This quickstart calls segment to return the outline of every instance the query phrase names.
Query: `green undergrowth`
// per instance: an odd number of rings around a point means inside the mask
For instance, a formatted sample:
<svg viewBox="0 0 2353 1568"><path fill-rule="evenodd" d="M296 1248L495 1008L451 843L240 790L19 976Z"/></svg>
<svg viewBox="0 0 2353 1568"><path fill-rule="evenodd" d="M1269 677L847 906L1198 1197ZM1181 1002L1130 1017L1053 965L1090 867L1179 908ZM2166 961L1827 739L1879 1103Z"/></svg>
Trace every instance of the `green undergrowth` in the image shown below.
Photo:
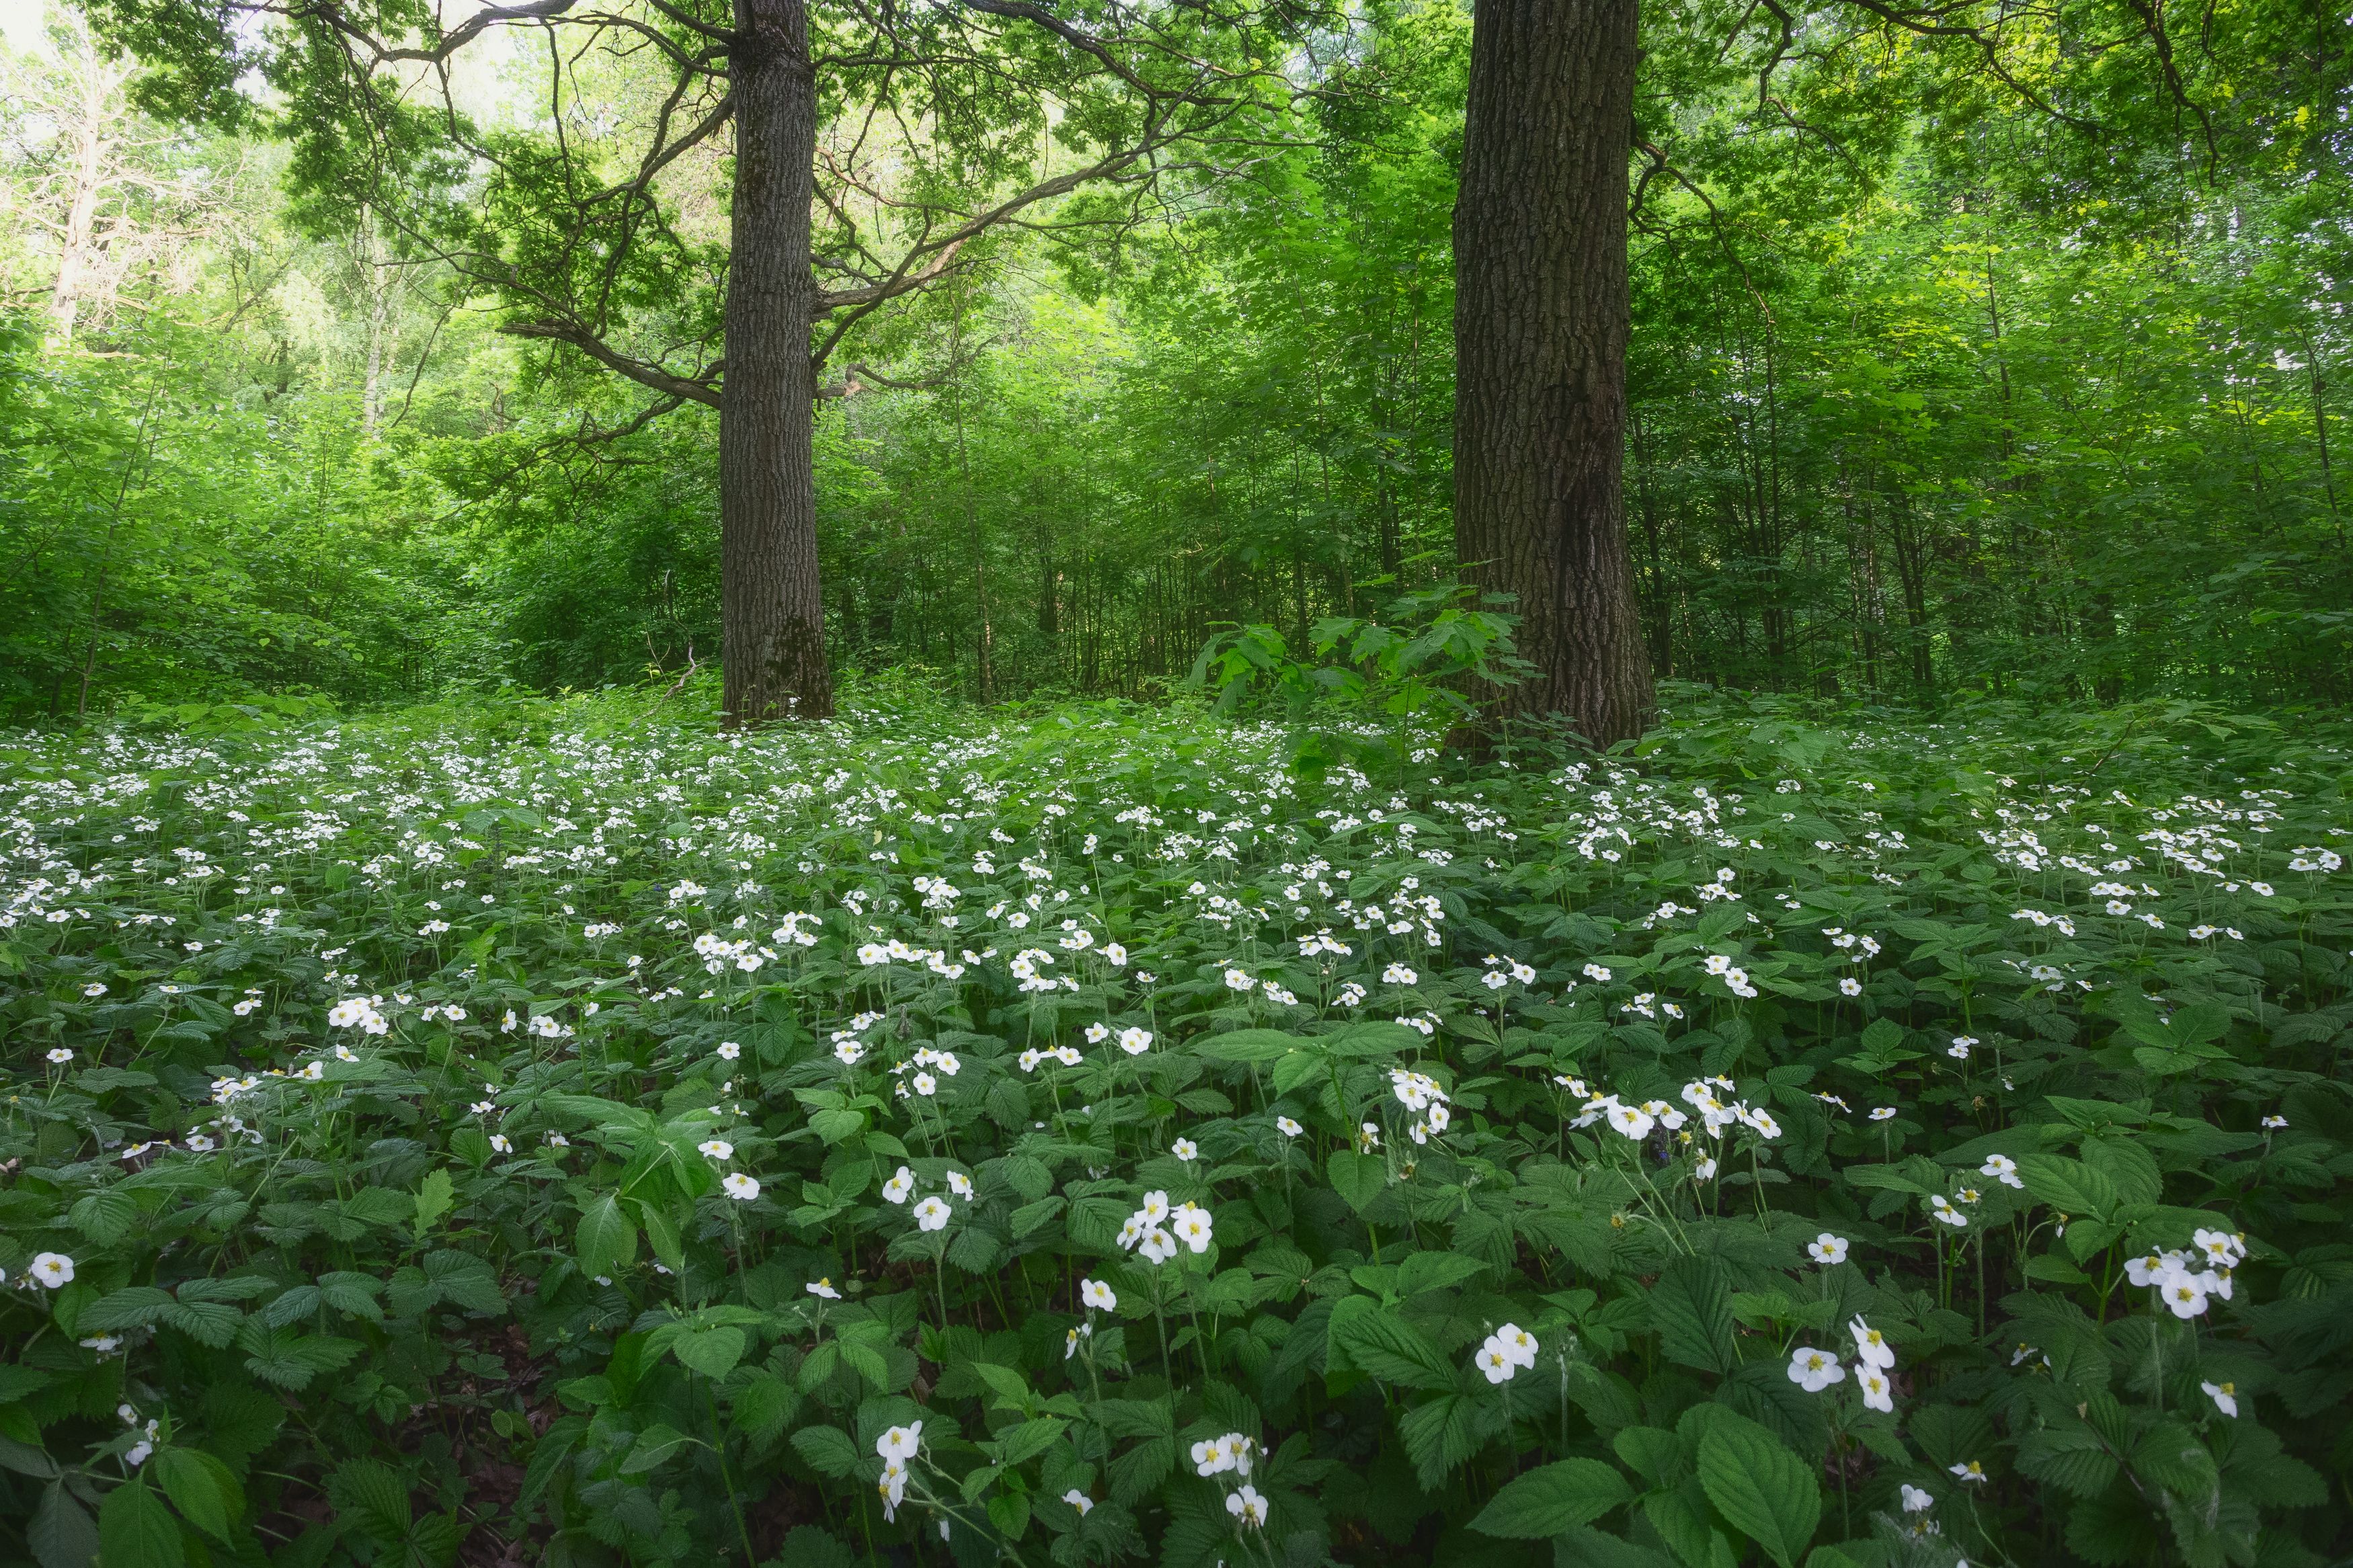
<svg viewBox="0 0 2353 1568"><path fill-rule="evenodd" d="M1314 737L1170 709L1083 704L987 715L879 689L840 722L734 737L651 700L508 700L338 721L259 707L0 744L0 1555L44 1563L848 1563L1685 1564L2321 1564L2353 1546L2353 1158L2344 726L2168 707L1929 720L1685 694L1641 748L1598 759L1532 743L1471 763L1408 730Z"/></svg>

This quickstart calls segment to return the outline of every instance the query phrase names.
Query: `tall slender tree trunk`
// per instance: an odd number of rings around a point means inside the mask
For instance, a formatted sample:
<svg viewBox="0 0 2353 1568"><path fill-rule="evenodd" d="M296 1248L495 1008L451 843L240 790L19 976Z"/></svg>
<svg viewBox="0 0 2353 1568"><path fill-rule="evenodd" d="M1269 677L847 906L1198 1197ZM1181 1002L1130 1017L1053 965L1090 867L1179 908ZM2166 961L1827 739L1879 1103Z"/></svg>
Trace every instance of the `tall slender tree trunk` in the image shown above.
<svg viewBox="0 0 2353 1568"><path fill-rule="evenodd" d="M389 275L390 258L385 247L380 226L371 208L363 207L360 216L360 264L364 269L369 308L368 334L362 399L362 423L364 433L373 437L380 426L383 411L383 378L390 348L393 284Z"/></svg>
<svg viewBox="0 0 2353 1568"><path fill-rule="evenodd" d="M816 119L815 82L807 47L806 0L735 0L739 42L730 58L736 147L720 440L724 718L739 729L786 718L824 719L833 712L817 547L812 452L814 383L809 340L816 291L809 254Z"/></svg>
<svg viewBox="0 0 2353 1568"><path fill-rule="evenodd" d="M79 58L75 62L78 113L63 130L72 151L73 183L66 217L58 239L58 272L52 289L51 309L60 342L71 342L84 293L100 248L97 209L106 186L112 149L107 133L123 110L115 98L125 78L123 71L109 64L85 36Z"/></svg>
<svg viewBox="0 0 2353 1568"><path fill-rule="evenodd" d="M1626 215L1637 31L1635 0L1479 0L1474 26L1462 176L1453 218L1458 372L1454 454L1456 545L1469 578L1482 588L1517 595L1522 654L1536 667L1532 678L1502 694L1510 711L1563 714L1591 744L1603 745L1640 733L1653 708L1653 689L1629 560L1622 493L1625 424L1624 362L1630 326Z"/></svg>

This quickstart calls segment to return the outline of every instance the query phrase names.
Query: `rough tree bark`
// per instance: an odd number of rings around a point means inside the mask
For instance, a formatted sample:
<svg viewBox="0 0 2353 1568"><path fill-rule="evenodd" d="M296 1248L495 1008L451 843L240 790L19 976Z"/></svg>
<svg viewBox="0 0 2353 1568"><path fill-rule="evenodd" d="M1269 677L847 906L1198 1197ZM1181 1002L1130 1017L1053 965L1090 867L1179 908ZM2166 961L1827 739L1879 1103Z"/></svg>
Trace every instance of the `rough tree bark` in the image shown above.
<svg viewBox="0 0 2353 1568"><path fill-rule="evenodd" d="M1621 486L1626 414L1623 368L1630 326L1627 249L1628 173L1637 52L1636 0L1478 0L1473 34L1463 166L1454 221L1458 375L1454 451L1456 546L1470 582L1518 596L1520 653L1536 668L1529 679L1499 694L1507 713L1562 715L1598 747L1640 733L1652 710L1653 689L1629 556Z"/></svg>
<svg viewBox="0 0 2353 1568"><path fill-rule="evenodd" d="M726 723L740 729L782 719L830 717L832 690L824 637L815 516L810 332L816 289L809 252L817 113L815 80L807 53L806 0L735 0L739 41L730 58L736 146L719 448L722 540L723 701Z"/></svg>

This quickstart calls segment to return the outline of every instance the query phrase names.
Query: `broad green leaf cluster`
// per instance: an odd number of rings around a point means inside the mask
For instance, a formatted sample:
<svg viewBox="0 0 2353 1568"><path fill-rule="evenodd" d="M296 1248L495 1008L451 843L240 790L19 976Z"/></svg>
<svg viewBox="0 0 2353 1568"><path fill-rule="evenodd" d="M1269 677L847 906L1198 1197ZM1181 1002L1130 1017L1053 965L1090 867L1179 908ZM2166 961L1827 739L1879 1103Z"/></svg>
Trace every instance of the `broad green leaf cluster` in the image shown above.
<svg viewBox="0 0 2353 1568"><path fill-rule="evenodd" d="M2353 1532L2353 1279L2344 736L2179 706L1929 724L1683 693L1643 746L1601 758L1523 743L1474 765L1383 722L1331 765L1303 773L1282 730L1108 704L990 716L874 705L831 724L723 737L602 700L7 742L0 759L0 1554L44 1564L681 1563L1769 1564L2323 1564Z"/></svg>

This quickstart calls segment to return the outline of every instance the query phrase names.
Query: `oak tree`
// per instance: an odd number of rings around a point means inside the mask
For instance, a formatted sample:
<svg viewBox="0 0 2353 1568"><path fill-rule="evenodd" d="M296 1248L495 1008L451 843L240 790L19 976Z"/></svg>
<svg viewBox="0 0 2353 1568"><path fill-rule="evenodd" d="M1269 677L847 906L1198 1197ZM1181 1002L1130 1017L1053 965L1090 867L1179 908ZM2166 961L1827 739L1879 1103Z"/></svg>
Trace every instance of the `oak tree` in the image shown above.
<svg viewBox="0 0 2353 1568"><path fill-rule="evenodd" d="M259 120L291 142L297 190L321 213L369 214L497 305L504 331L572 351L651 394L625 428L691 404L718 411L724 711L731 725L830 714L833 703L818 563L811 426L817 403L888 380L844 352L875 313L955 274L999 230L1017 226L1099 231L1219 179L1263 143L1255 123L1284 93L1278 46L1298 23L1286 0L1145 7L1034 0L526 0L470 7L402 0L79 0L104 37L150 62L140 89L151 108L227 123ZM462 68L520 60L527 50L546 63L529 76L545 102L529 116L485 112Z"/></svg>

